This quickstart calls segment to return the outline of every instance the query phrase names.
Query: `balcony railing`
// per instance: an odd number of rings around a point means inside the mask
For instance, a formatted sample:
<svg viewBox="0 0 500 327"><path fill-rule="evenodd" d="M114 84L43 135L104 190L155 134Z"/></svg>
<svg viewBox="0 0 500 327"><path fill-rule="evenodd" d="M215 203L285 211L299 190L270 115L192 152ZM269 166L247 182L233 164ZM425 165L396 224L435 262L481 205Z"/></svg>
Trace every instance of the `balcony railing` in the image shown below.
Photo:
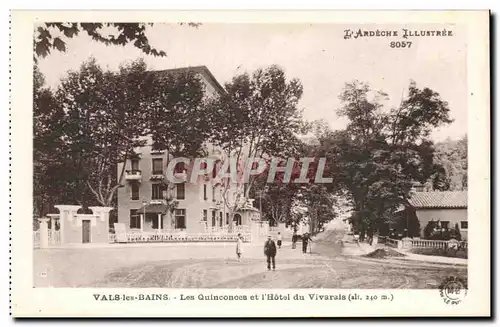
<svg viewBox="0 0 500 327"><path fill-rule="evenodd" d="M142 174L141 170L126 170L125 173L125 180L130 181L139 181L139 183L142 179Z"/></svg>
<svg viewBox="0 0 500 327"><path fill-rule="evenodd" d="M181 170L177 171L174 171L173 176L177 179L187 181L187 170Z"/></svg>
<svg viewBox="0 0 500 327"><path fill-rule="evenodd" d="M164 178L163 172L157 172L153 171L151 176L150 179L151 180L163 180Z"/></svg>

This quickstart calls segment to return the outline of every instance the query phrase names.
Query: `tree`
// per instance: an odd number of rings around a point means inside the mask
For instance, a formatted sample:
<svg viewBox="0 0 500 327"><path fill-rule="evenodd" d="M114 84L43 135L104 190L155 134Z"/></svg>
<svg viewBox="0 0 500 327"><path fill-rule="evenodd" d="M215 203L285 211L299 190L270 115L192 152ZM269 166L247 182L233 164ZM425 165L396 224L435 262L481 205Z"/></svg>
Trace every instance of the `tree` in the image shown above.
<svg viewBox="0 0 500 327"><path fill-rule="evenodd" d="M283 70L277 66L271 66L265 69L258 69L251 75L246 73L236 76L225 87L226 93L213 99L208 104L207 113L213 132L210 141L216 146L221 148L224 154L225 160L232 158L238 163L250 159L269 159L273 157L287 157L296 150L301 143L297 136L304 131L304 127L298 103L302 94L302 86L299 80L295 79L288 80ZM249 182L235 184L227 183L223 184L222 195L231 214L249 197L256 176L250 176ZM229 194L233 195L230 202Z"/></svg>
<svg viewBox="0 0 500 327"><path fill-rule="evenodd" d="M116 170L119 163L124 163L135 154L134 148L145 145L147 137L151 135L154 149L167 150L170 157L182 155L186 156L194 155L200 151L203 139L207 134L206 124L201 123L203 90L202 82L192 73L161 76L148 72L145 63L140 60L121 66L118 72L103 71L92 58L76 72L70 72L56 92L59 104L66 114L64 120L64 137L78 171L74 179L79 180L80 188L87 188L100 205L108 206L113 205L117 189L122 186L125 170L125 164L121 165L117 175ZM176 209L173 201L171 210Z"/></svg>
<svg viewBox="0 0 500 327"><path fill-rule="evenodd" d="M397 233L402 235L405 237L420 237L421 229L419 220L416 214L416 210L411 206L407 206L402 210L395 214L395 219L391 222L390 227L392 230L396 230Z"/></svg>
<svg viewBox="0 0 500 327"><path fill-rule="evenodd" d="M66 41L84 32L95 41L107 45L125 46L127 44L131 44L146 54L161 57L165 57L166 53L151 46L146 35L146 30L148 26L153 26L153 23L60 23L53 22L49 23L44 23L37 27L35 34L33 48L34 46L35 63L38 57L44 58L49 55L52 49L62 52L66 52ZM201 23L188 22L179 24L197 28Z"/></svg>
<svg viewBox="0 0 500 327"><path fill-rule="evenodd" d="M34 216L37 217L43 216L53 210L53 205L61 203L72 203L80 194L76 188L76 184L71 175L74 173L74 167L68 157L66 144L63 139L63 125L64 111L58 106L54 95L52 91L44 86L44 78L35 64L34 71L33 98L33 166L34 170L33 179L33 200Z"/></svg>
<svg viewBox="0 0 500 327"><path fill-rule="evenodd" d="M122 66L119 72L107 72L97 65L93 58L83 64L78 71L69 72L63 80L56 93L58 104L65 113L63 121L64 139L76 170L74 178L77 182L79 191L88 188L97 204L105 206L112 206L117 189L121 187L124 174L124 165L117 177L116 168L118 163L123 162L133 154L133 149L144 144L140 137L144 136L147 107L144 92L146 88L144 76L146 72L144 61L137 61L127 66Z"/></svg>
<svg viewBox="0 0 500 327"><path fill-rule="evenodd" d="M441 190L461 191L467 189L467 138L466 136L461 139L457 140L448 139L442 142L437 143L435 147L434 160L440 166L440 170L430 178L434 189Z"/></svg>
<svg viewBox="0 0 500 327"><path fill-rule="evenodd" d="M45 23L37 27L34 40L34 52L37 57L45 58L54 49L62 52L66 52L66 41L82 33L89 35L94 41L109 45L123 46L130 43L146 54L163 57L166 56L166 52L157 50L150 45L146 33L146 27L154 25L152 23L148 24L142 23L54 23Z"/></svg>
<svg viewBox="0 0 500 327"><path fill-rule="evenodd" d="M440 98L439 94L427 88L419 89L414 82L410 83L406 97L402 101L399 107L385 111L381 101L387 98L387 94L373 91L367 84L356 82L347 85L339 97L343 105L338 111L339 115L347 117L349 121L345 130L329 134L325 138L329 139L331 146L328 152L334 161L335 182L347 190L355 210L353 215L354 225L359 226L362 238L366 233L371 233L400 206L407 203L413 183L417 181L423 183L439 168L433 161L434 147L428 137L433 128L450 122L448 104Z"/></svg>
<svg viewBox="0 0 500 327"><path fill-rule="evenodd" d="M171 159L178 157L194 158L199 155L203 156L207 154L205 143L211 132L210 126L206 122L206 114L204 110L205 96L203 81L194 73L189 71L181 73L170 73L166 74L153 72L149 74L148 78L151 82L144 91L148 110L148 117L146 127L147 133L151 136L153 149L167 152L167 165ZM169 180L168 176L164 176L162 180L165 195L165 199L171 224L173 224L173 213L178 204L173 195L176 185Z"/></svg>
<svg viewBox="0 0 500 327"><path fill-rule="evenodd" d="M277 172L273 181L268 184L268 177L270 170L270 160L266 160L266 169L254 180L254 186L250 192L250 196L258 199L262 206L262 211L264 214L262 218L268 220L273 225L280 223L285 223L290 224L293 220L292 210L294 206L303 205L303 202L298 203L302 198L300 194L303 189L307 187L305 183L293 183L294 180L300 176L300 166L297 160L294 164L289 182L284 181L285 176L284 172ZM294 219L298 222L304 218ZM311 173L306 177L310 177ZM310 167L309 171L313 170Z"/></svg>

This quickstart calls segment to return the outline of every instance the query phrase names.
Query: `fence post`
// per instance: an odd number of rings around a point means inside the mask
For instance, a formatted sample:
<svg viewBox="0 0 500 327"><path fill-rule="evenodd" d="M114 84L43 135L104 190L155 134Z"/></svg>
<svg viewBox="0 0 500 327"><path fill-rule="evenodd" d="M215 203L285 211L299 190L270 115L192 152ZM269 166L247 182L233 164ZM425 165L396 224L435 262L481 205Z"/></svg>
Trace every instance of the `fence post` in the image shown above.
<svg viewBox="0 0 500 327"><path fill-rule="evenodd" d="M407 248L412 248L412 239L407 237L406 237L401 240L402 246L402 248L409 249Z"/></svg>
<svg viewBox="0 0 500 327"><path fill-rule="evenodd" d="M49 246L49 237L48 222L49 218L43 217L45 218L40 218L38 219L40 223L39 229L40 233L39 232L40 242L40 248L48 248Z"/></svg>

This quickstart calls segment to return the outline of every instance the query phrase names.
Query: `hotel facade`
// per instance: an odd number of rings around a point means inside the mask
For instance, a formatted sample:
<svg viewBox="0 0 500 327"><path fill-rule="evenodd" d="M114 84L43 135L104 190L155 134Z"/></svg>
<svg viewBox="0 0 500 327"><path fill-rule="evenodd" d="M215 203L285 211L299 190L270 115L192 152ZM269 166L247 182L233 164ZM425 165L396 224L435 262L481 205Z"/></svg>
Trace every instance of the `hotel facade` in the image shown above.
<svg viewBox="0 0 500 327"><path fill-rule="evenodd" d="M233 232L240 229L244 226L249 226L252 221L260 220L260 213L253 205L253 199L240 199L238 209L234 211L236 198L236 187L230 186L229 189L215 180L216 170L203 176L195 183L189 182L190 168L180 164L175 166L174 174L176 178L187 178L186 182L176 183L165 183L168 162L173 158L165 151L154 151L149 139L147 145L136 150L136 154L123 163L118 164L117 171L117 177L122 176L122 187L117 190L118 216L118 223L124 224L127 230L146 232L160 232L178 231L190 233L202 233L212 231L224 231ZM204 82L206 95L212 95L216 92L224 92L224 90L205 66L201 66L157 72L166 74L192 70ZM214 161L223 159L220 151L211 145L206 145L210 157Z"/></svg>

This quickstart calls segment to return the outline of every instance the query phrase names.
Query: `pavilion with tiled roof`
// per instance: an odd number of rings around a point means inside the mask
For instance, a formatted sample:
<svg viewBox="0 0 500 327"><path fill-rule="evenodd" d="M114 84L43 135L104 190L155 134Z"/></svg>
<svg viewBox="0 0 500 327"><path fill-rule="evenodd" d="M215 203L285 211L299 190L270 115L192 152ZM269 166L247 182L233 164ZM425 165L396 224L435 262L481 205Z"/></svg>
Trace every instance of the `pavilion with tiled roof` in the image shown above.
<svg viewBox="0 0 500 327"><path fill-rule="evenodd" d="M467 191L448 191L440 192L434 191L432 192L415 192L409 200L409 203L416 209L448 208L467 208Z"/></svg>

